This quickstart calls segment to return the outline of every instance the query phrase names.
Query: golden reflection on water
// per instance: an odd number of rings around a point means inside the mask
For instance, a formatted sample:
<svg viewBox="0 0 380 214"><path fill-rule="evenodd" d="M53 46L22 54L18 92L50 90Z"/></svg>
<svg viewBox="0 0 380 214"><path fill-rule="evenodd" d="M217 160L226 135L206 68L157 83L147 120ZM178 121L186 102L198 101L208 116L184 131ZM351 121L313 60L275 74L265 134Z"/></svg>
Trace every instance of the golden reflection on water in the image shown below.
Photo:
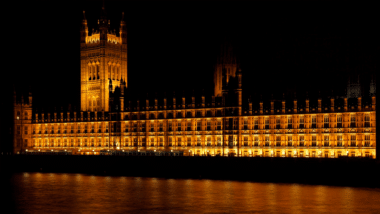
<svg viewBox="0 0 380 214"><path fill-rule="evenodd" d="M51 213L59 212L70 213L97 213L101 212L108 213L137 213L160 213L164 212L177 213L312 213L380 213L380 189L302 185L294 184L280 184L226 181L179 179L98 176L77 174L39 173L13 174L9 181L12 191L12 200L16 212Z"/></svg>

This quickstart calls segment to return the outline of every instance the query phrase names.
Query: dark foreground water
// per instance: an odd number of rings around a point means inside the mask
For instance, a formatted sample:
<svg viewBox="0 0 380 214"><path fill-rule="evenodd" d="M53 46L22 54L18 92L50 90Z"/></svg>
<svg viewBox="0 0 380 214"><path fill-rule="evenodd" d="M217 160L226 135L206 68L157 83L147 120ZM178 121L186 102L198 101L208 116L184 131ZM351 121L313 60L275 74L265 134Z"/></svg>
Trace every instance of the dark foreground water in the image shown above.
<svg viewBox="0 0 380 214"><path fill-rule="evenodd" d="M281 184L226 181L186 179L168 179L154 178L98 176L79 174L41 173L14 173L1 175L1 208L0 213L96 213L380 213L380 189L345 187L320 186L291 184Z"/></svg>

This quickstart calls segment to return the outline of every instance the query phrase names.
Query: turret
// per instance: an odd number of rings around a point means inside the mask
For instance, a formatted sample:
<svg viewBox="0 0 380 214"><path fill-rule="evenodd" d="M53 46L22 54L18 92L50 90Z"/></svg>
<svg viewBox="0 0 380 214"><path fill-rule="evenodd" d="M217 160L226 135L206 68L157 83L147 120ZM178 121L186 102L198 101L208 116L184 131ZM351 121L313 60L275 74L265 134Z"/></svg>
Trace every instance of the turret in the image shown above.
<svg viewBox="0 0 380 214"><path fill-rule="evenodd" d="M347 101L347 97L344 97L344 111L347 111L348 109Z"/></svg>
<svg viewBox="0 0 380 214"><path fill-rule="evenodd" d="M307 91L306 94L306 98L305 105L306 103L305 108L306 113L310 112L309 111L309 99Z"/></svg>
<svg viewBox="0 0 380 214"><path fill-rule="evenodd" d="M274 104L273 93L272 95L270 103L271 105L270 113L273 114L274 114Z"/></svg>
<svg viewBox="0 0 380 214"><path fill-rule="evenodd" d="M176 101L175 92L173 92L173 109L176 109Z"/></svg>
<svg viewBox="0 0 380 214"><path fill-rule="evenodd" d="M146 109L148 112L149 108L149 97L147 92L146 101Z"/></svg>
<svg viewBox="0 0 380 214"><path fill-rule="evenodd" d="M182 100L182 107L184 110L185 106L185 94L183 91Z"/></svg>
<svg viewBox="0 0 380 214"><path fill-rule="evenodd" d="M376 111L376 98L373 94L372 99L372 110L375 111Z"/></svg>
<svg viewBox="0 0 380 214"><path fill-rule="evenodd" d="M322 112L322 100L321 95L319 92L318 103L318 112Z"/></svg>
<svg viewBox="0 0 380 214"><path fill-rule="evenodd" d="M332 93L330 100L330 105L331 107L330 108L331 112L334 112L334 105L335 107L334 101L334 97Z"/></svg>
<svg viewBox="0 0 380 214"><path fill-rule="evenodd" d="M193 90L192 97L192 108L195 108L195 99L194 92Z"/></svg>
<svg viewBox="0 0 380 214"><path fill-rule="evenodd" d="M282 112L284 115L285 111L286 103L285 99L285 95L283 92L282 106Z"/></svg>
<svg viewBox="0 0 380 214"><path fill-rule="evenodd" d="M252 102L251 97L248 101L249 105L249 114L252 115Z"/></svg>
<svg viewBox="0 0 380 214"><path fill-rule="evenodd" d="M29 101L29 106L32 106L32 93L33 92L29 91L29 97L28 95Z"/></svg>
<svg viewBox="0 0 380 214"><path fill-rule="evenodd" d="M87 36L88 36L88 30L87 21L85 15L85 11L83 11L83 17L82 24L80 32L80 40L81 44L85 45Z"/></svg>
<svg viewBox="0 0 380 214"><path fill-rule="evenodd" d="M164 109L168 108L167 107L167 103L166 92L164 95Z"/></svg>
<svg viewBox="0 0 380 214"><path fill-rule="evenodd" d="M361 111L362 107L362 98L360 95L358 98L358 111Z"/></svg>
<svg viewBox="0 0 380 214"><path fill-rule="evenodd" d="M263 114L263 105L262 96L260 96L259 109L259 113L262 114Z"/></svg>
<svg viewBox="0 0 380 214"><path fill-rule="evenodd" d="M201 106L204 107L205 107L205 97L204 92L202 89L201 102Z"/></svg>
<svg viewBox="0 0 380 214"><path fill-rule="evenodd" d="M108 30L110 27L110 22L107 18L107 16L105 8L104 2L103 0L103 5L102 7L100 19L98 21L98 25L100 37L100 44L104 46L107 41L107 34Z"/></svg>
<svg viewBox="0 0 380 214"><path fill-rule="evenodd" d="M154 107L156 111L158 108L158 103L157 94L156 92L154 102Z"/></svg>
<svg viewBox="0 0 380 214"><path fill-rule="evenodd" d="M297 103L296 94L294 95L293 106L293 112L296 113L297 113Z"/></svg>
<svg viewBox="0 0 380 214"><path fill-rule="evenodd" d="M242 73L241 69L238 69L237 75L238 81L238 88L236 89L237 93L237 104L240 108L242 105ZM239 110L239 115L241 115L241 107Z"/></svg>

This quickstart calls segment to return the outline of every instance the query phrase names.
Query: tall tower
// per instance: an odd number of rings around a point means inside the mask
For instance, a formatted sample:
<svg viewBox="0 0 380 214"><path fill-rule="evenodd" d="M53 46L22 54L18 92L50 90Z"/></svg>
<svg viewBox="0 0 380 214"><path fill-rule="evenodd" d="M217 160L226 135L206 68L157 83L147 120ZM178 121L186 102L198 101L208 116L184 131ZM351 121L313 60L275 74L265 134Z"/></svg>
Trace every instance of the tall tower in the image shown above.
<svg viewBox="0 0 380 214"><path fill-rule="evenodd" d="M217 60L217 63L215 67L214 76L214 96L217 97L221 97L222 95L222 90L223 84L228 84L231 77L236 77L236 73L238 66L238 65L235 54L234 53L232 44L230 43L225 39L224 43L222 45L220 50L220 54ZM222 82L225 81L225 83Z"/></svg>
<svg viewBox="0 0 380 214"><path fill-rule="evenodd" d="M85 17L85 12L83 12L84 15L80 35L81 33L81 111L109 111L109 92L114 90L118 86L119 88L124 81L127 88L127 34L124 20L124 12L122 15L123 17L120 23L119 35L110 29L110 20L107 19L105 7L103 2L100 19L98 21L98 28L89 34L87 25L87 21ZM112 81L112 87L110 90L109 85L111 79Z"/></svg>

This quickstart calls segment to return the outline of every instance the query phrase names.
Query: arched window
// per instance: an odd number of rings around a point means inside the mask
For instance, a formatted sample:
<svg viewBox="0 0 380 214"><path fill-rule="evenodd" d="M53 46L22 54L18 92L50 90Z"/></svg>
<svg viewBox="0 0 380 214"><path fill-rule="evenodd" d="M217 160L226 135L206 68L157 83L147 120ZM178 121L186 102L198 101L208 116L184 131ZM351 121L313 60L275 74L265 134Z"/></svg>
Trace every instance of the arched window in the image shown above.
<svg viewBox="0 0 380 214"><path fill-rule="evenodd" d="M96 65L97 77L95 78L99 79L100 78L99 65Z"/></svg>

